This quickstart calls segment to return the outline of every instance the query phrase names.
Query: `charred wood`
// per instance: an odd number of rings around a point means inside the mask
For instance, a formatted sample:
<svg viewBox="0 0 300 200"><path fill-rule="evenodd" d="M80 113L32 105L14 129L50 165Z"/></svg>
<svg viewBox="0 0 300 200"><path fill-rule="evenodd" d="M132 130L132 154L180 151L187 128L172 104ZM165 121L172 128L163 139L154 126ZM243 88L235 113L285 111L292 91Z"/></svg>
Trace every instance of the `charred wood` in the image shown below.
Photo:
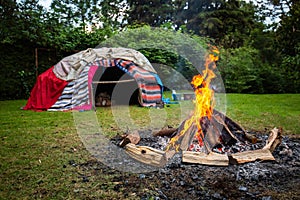
<svg viewBox="0 0 300 200"><path fill-rule="evenodd" d="M159 136L163 137L165 136L169 137L173 134L179 129L176 128L168 128L164 129L161 129L163 130L153 132L153 136L156 136L154 137Z"/></svg>

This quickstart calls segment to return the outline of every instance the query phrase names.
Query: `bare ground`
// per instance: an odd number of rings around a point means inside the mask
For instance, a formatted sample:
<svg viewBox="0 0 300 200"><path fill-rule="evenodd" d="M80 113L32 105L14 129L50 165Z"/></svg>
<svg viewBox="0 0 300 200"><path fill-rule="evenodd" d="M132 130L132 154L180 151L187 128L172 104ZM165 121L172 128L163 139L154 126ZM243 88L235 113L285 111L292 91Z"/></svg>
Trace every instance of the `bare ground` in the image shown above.
<svg viewBox="0 0 300 200"><path fill-rule="evenodd" d="M165 167L149 173L130 173L120 172L110 168L95 159L85 163L78 164L81 170L85 171L94 176L92 180L95 181L102 178L103 174L114 174L113 182L115 183L112 190L119 192L123 195L121 199L178 199L261 199L265 200L278 199L300 199L300 138L284 136L281 144L272 152L277 161L254 162L237 165L230 165L226 167L220 167L190 164L186 164L181 162L180 158L176 158ZM86 177L87 180L92 178Z"/></svg>

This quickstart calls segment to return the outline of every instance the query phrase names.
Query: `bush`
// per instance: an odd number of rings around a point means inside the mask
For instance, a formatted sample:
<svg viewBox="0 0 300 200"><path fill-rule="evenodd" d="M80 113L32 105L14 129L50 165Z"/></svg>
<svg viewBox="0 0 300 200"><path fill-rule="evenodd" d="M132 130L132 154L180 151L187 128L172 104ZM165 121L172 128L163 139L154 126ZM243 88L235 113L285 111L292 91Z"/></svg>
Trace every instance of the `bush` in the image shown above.
<svg viewBox="0 0 300 200"><path fill-rule="evenodd" d="M220 60L217 65L223 79L226 91L230 93L263 93L262 81L259 75L261 65L258 61L259 59L259 52L253 48L247 47L241 47L241 48L222 50L220 54Z"/></svg>
<svg viewBox="0 0 300 200"><path fill-rule="evenodd" d="M280 67L281 69L284 69L284 71L282 70L282 75L284 78L284 83L283 81L284 88L286 93L299 93L300 91L300 54L295 55L297 56L286 56L284 57Z"/></svg>

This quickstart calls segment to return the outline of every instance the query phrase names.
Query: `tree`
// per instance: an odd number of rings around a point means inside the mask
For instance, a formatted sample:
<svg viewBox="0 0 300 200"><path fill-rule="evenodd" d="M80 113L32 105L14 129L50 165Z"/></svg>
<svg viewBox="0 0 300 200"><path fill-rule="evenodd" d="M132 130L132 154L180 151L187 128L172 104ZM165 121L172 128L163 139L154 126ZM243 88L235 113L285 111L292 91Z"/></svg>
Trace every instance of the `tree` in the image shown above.
<svg viewBox="0 0 300 200"><path fill-rule="evenodd" d="M38 0L23 0L21 1L10 0L1 2L0 21L0 54L2 59L0 61L1 71L0 76L1 82L0 86L1 98L7 99L22 98L27 97L35 81L36 70L41 72L57 62L63 57L76 51L97 46L103 40L113 34L115 28L108 25L104 27L97 27L98 22L95 22L96 26L92 26L92 30L88 32L83 28L85 23L90 24L89 12L96 15L90 8L86 10L85 9L86 1L80 1L78 8L82 8L84 11L79 13L79 9L74 19L65 17L67 16L71 17L73 10L72 6L68 7L62 7L67 9L65 10L56 8L53 10L48 11L38 4ZM46 50L39 53L39 66L37 70L35 63L35 51L39 48ZM48 54L48 51L55 52L55 56ZM68 0L59 3L66 3L67 6ZM20 88L16 94L15 88ZM75 23L77 19L78 24Z"/></svg>
<svg viewBox="0 0 300 200"><path fill-rule="evenodd" d="M96 5L97 1L81 0L53 0L51 4L51 10L52 12L59 21L67 26L78 26L84 29L88 21L92 20L94 16L93 14L97 13L97 9L95 12Z"/></svg>
<svg viewBox="0 0 300 200"><path fill-rule="evenodd" d="M184 19L186 22L187 29L192 31L198 35L213 38L217 44L226 48L231 48L240 47L244 45L247 41L251 31L257 22L256 21L254 13L255 13L255 9L253 5L240 1L234 0L222 1L224 0L210 1L189 1L187 5L192 4L186 8L186 12L192 11L193 15L189 14L187 16L188 18Z"/></svg>
<svg viewBox="0 0 300 200"><path fill-rule="evenodd" d="M198 36L185 34L171 30L163 28L155 28L148 26L142 26L142 27L130 29L125 30L109 38L100 44L99 47L125 47L135 49L140 51L153 63L157 63L169 66L177 71L183 75L187 80L191 80L192 76L203 70L203 66L206 52L207 45L210 41L205 38L202 38ZM198 72L196 68L200 69ZM166 70L165 68L160 70Z"/></svg>
<svg viewBox="0 0 300 200"><path fill-rule="evenodd" d="M150 1L146 0L127 0L129 6L127 11L128 15L127 22L128 20L128 24L146 24L154 27L158 27L167 22L173 21L172 20L174 11L174 7L177 1L178 0L172 1L174 0L154 0Z"/></svg>
<svg viewBox="0 0 300 200"><path fill-rule="evenodd" d="M112 30L117 30L121 24L123 10L126 9L126 2L119 0L112 1L104 0L54 0L51 4L51 10L53 15L62 23L68 26L80 27L84 30L86 30L88 26L94 29L106 27L110 26Z"/></svg>
<svg viewBox="0 0 300 200"><path fill-rule="evenodd" d="M29 0L17 1L9 0L2 3L1 0L1 16L0 24L1 28L0 35L0 50L1 54L0 65L0 80L1 78L0 90L2 98L8 99L15 98L21 98L28 94L33 83L35 74L34 59L34 49L41 40L44 30L41 21L45 13L42 7L38 5L36 0Z"/></svg>
<svg viewBox="0 0 300 200"><path fill-rule="evenodd" d="M4 1L1 5L0 17L1 21L0 24L1 32L0 30L1 43L12 44L17 41L25 38L29 41L37 41L37 35L39 34L41 26L40 21L45 13L42 6L37 4L38 0L24 0L18 3L14 0Z"/></svg>
<svg viewBox="0 0 300 200"><path fill-rule="evenodd" d="M276 32L276 40L277 38L276 48L281 51L282 57L282 61L280 67L284 70L282 70L285 75L285 86L287 92L300 92L300 2L298 1L290 0L288 5L290 9L287 13L281 16L280 24Z"/></svg>
<svg viewBox="0 0 300 200"><path fill-rule="evenodd" d="M246 47L240 47L242 48L228 49L222 49L221 54L220 60L217 65L221 73L226 90L226 92L235 93L263 93L262 82L259 73L262 65L258 61L259 55L257 50L252 48Z"/></svg>

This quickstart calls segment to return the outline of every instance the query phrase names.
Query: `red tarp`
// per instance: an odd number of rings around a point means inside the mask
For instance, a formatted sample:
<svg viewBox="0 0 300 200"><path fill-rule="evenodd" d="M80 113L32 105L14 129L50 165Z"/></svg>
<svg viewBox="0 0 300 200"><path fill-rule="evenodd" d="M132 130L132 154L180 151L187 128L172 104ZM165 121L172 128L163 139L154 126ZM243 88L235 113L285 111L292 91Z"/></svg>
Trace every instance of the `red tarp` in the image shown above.
<svg viewBox="0 0 300 200"><path fill-rule="evenodd" d="M39 75L35 85L31 92L30 97L25 107L22 108L25 110L32 110L41 111L46 110L52 106L57 100L60 96L63 90L68 83L69 82L60 79L56 77L53 71L53 67L52 67L46 71L40 75Z"/></svg>

